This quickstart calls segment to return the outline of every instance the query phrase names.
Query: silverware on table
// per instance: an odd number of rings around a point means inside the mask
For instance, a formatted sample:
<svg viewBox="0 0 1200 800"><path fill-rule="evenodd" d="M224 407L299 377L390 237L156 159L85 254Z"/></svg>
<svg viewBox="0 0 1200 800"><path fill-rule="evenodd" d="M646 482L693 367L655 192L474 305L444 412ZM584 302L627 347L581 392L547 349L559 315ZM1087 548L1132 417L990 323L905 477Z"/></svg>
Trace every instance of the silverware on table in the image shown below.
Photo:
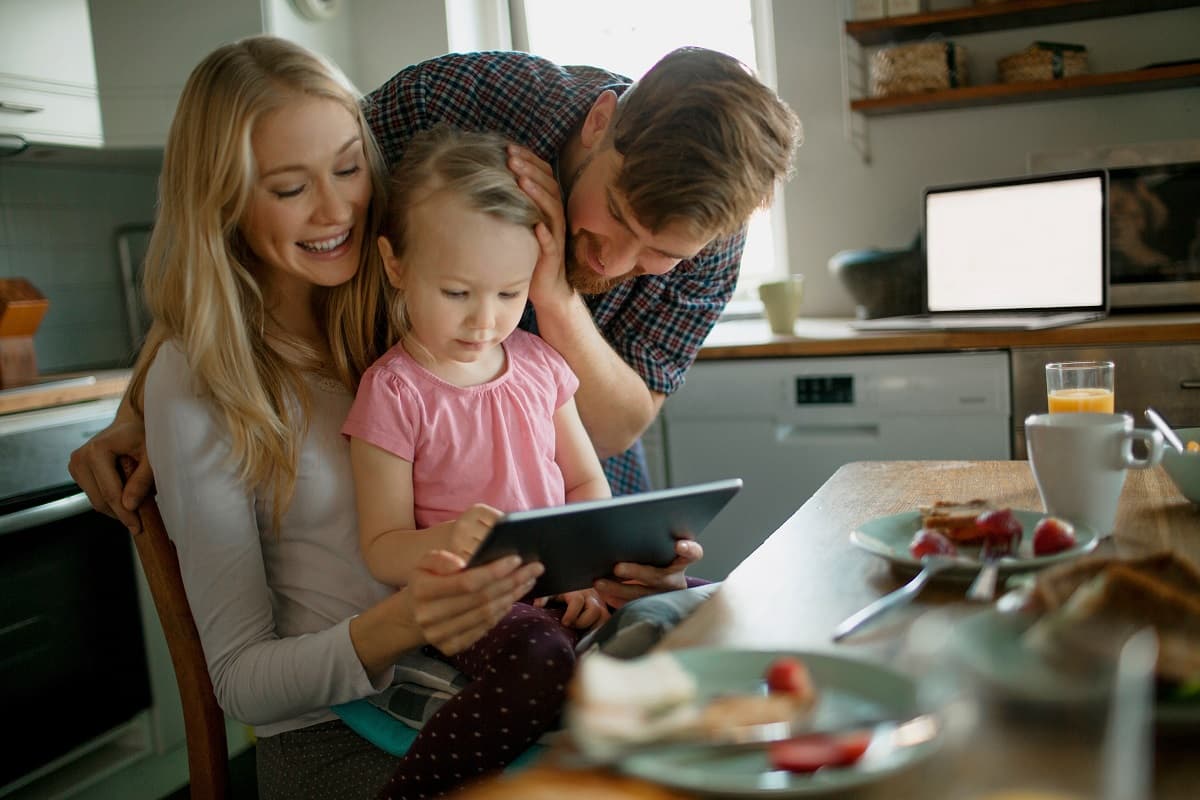
<svg viewBox="0 0 1200 800"><path fill-rule="evenodd" d="M724 729L665 738L652 741L632 742L625 746L589 753L579 752L580 761L590 766L616 764L627 758L666 751L678 756L705 758L763 748L775 743L808 736L849 736L868 733L873 741L881 738L893 747L909 747L932 740L941 732L942 720L935 714L923 713L902 719L876 717L845 720L815 724L810 717L802 716L790 721L729 727Z"/></svg>
<svg viewBox="0 0 1200 800"><path fill-rule="evenodd" d="M963 564L962 560L953 556L927 556L922 559L922 570L904 586L876 600L846 619L834 628L832 638L834 642L838 642L867 623L881 615L912 600L932 577L950 567Z"/></svg>
<svg viewBox="0 0 1200 800"><path fill-rule="evenodd" d="M1146 416L1154 426L1173 447L1181 454L1185 452L1185 448L1181 439L1159 414L1152 408L1147 407L1145 411Z"/></svg>
<svg viewBox="0 0 1200 800"><path fill-rule="evenodd" d="M999 562L1003 554L999 552L992 545L990 539L986 539L982 548L981 554L982 566L967 590L966 595L967 600L990 603L994 598L999 567Z"/></svg>
<svg viewBox="0 0 1200 800"><path fill-rule="evenodd" d="M1104 741L1104 751L1101 760L1103 795L1101 800L1139 800L1152 796L1153 740L1152 730L1155 668L1158 651L1158 641L1154 628L1143 628L1132 635L1124 644L1119 653Z"/></svg>

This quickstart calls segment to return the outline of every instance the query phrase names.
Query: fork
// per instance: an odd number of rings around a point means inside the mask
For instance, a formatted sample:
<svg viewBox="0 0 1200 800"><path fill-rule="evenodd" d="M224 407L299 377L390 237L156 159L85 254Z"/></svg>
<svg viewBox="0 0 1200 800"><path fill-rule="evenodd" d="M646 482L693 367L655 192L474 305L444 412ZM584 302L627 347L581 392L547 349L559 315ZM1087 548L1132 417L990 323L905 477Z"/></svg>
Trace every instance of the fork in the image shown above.
<svg viewBox="0 0 1200 800"><path fill-rule="evenodd" d="M995 594L999 564L1002 554L994 549L990 539L986 539L981 551L982 567L966 591L966 598L973 601L984 602L991 602Z"/></svg>
<svg viewBox="0 0 1200 800"><path fill-rule="evenodd" d="M922 570L905 585L878 599L841 622L833 631L832 640L838 642L868 622L888 611L912 600L932 577L948 568L963 563L957 557L934 555L921 558Z"/></svg>

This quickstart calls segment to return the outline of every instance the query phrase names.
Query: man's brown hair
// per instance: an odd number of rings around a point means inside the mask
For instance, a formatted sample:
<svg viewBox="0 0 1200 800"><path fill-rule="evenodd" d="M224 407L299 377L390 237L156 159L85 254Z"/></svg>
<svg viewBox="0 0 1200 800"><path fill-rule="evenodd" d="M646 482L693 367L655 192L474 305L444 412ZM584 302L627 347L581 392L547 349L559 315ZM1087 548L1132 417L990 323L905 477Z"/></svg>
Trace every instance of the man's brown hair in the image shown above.
<svg viewBox="0 0 1200 800"><path fill-rule="evenodd" d="M621 96L610 130L612 143L624 162L614 185L624 196L638 222L653 232L681 222L701 236L725 236L737 231L755 211L770 204L776 181L790 177L793 153L801 139L801 124L790 108L740 61L718 51L688 46L668 53Z"/></svg>

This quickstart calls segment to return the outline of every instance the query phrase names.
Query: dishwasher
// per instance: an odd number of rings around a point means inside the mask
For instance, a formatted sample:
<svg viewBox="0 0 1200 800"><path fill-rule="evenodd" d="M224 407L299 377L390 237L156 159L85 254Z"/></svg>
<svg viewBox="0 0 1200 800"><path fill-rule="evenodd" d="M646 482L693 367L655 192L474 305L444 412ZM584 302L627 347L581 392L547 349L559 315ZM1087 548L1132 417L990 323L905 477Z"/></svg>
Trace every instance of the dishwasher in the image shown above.
<svg viewBox="0 0 1200 800"><path fill-rule="evenodd" d="M711 580L721 580L791 516L842 464L866 460L1008 460L1011 452L1010 383L1009 358L1005 350L965 353L699 361L688 372L686 382L664 405L660 426L667 484L677 486L730 477L743 478L744 488L699 536L706 557L689 572Z"/></svg>

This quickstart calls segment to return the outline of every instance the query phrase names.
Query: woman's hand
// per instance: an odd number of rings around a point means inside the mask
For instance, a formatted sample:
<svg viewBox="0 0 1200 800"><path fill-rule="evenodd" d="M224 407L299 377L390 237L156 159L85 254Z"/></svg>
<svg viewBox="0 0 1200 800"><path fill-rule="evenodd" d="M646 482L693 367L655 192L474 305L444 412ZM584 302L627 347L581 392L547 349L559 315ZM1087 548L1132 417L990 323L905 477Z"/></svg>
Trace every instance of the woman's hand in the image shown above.
<svg viewBox="0 0 1200 800"><path fill-rule="evenodd" d="M125 420L119 418L94 436L71 454L68 465L70 475L86 494L94 509L117 519L134 534L140 533L141 527L136 509L149 493L153 484L153 475L145 453L145 430L142 421L135 417ZM130 456L138 465L128 480L124 480L118 468L119 456Z"/></svg>
<svg viewBox="0 0 1200 800"><path fill-rule="evenodd" d="M685 573L686 568L703 557L703 549L698 542L688 539L681 539L675 543L676 558L668 566L661 568L629 563L619 563L614 568L614 575L622 581L602 579L595 582L595 589L608 606L618 608L631 601L647 595L687 588Z"/></svg>
<svg viewBox="0 0 1200 800"><path fill-rule="evenodd" d="M564 256L566 244L566 222L561 193L553 168L529 149L511 143L508 148L508 164L522 190L530 197L548 221L534 227L540 251L530 287L529 298L535 308L543 308L550 304L565 302L573 297L574 292L567 281Z"/></svg>
<svg viewBox="0 0 1200 800"><path fill-rule="evenodd" d="M425 641L447 655L454 655L475 643L508 613L514 603L529 592L545 568L538 562L521 565L519 556L511 556L468 570L464 559L447 551L436 550L426 553L420 560L405 591L409 596L413 620Z"/></svg>

